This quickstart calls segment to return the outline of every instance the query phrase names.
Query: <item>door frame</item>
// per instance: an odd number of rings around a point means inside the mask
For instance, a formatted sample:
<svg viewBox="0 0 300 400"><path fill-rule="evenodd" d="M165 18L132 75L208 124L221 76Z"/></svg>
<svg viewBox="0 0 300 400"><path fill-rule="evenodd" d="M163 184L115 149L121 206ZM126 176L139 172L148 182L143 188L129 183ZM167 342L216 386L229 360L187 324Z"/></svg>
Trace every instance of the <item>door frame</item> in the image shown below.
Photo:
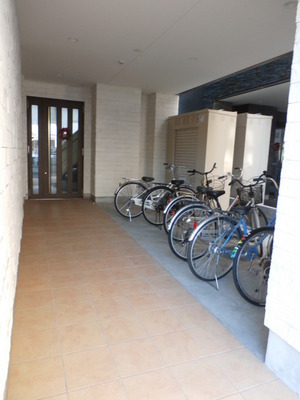
<svg viewBox="0 0 300 400"><path fill-rule="evenodd" d="M66 198L83 198L83 177L84 137L84 102L58 99L27 96L27 136L28 150L27 154L28 166L28 199ZM49 184L49 180L42 177L43 174L49 176L49 164L48 127L49 122L48 117L49 107L56 107L59 109L68 108L68 126L71 126L71 109L75 108L79 110L78 133L78 151L77 180L78 190L75 192L72 191L72 179L68 179L68 188L67 193L62 193L61 188L61 180L57 178L57 193L50 193ZM32 125L31 106L38 105L39 131L39 154L46 155L43 157L39 157L39 194L33 193L33 170L32 147ZM67 148L67 164L68 162L67 171L73 171L72 160L72 138L71 141L65 140ZM57 162L56 167L58 171L62 170L61 154L62 150L62 145L57 145ZM57 112L57 143L63 142L59 138L59 130L61 128L61 113ZM60 172L57 172L58 177Z"/></svg>

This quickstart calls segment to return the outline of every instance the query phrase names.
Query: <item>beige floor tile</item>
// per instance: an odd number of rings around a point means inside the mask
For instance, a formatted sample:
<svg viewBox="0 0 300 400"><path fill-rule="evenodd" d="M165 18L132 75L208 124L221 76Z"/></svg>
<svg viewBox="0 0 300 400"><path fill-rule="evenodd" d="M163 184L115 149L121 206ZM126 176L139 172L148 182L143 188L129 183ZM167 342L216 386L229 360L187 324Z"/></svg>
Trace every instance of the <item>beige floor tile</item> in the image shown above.
<svg viewBox="0 0 300 400"><path fill-rule="evenodd" d="M38 360L34 360L29 362L10 365L10 368L8 386L8 400L35 400L43 398L65 393L66 391L61 357L53 357L48 359Z"/></svg>
<svg viewBox="0 0 300 400"><path fill-rule="evenodd" d="M201 348L187 331L179 331L156 336L152 338L154 343L160 352L163 358L167 363L169 365L171 365L195 359L201 356L202 352Z"/></svg>
<svg viewBox="0 0 300 400"><path fill-rule="evenodd" d="M149 293L127 295L128 300L136 311L137 312L143 312L158 309L166 308L167 304L157 293L153 292L147 292Z"/></svg>
<svg viewBox="0 0 300 400"><path fill-rule="evenodd" d="M160 266L154 263L153 264L149 264L140 266L138 266L138 273L141 278L148 279L154 277L158 277L158 275L162 281L166 275L167 277L168 275L167 271Z"/></svg>
<svg viewBox="0 0 300 400"><path fill-rule="evenodd" d="M89 296L86 288L83 284L78 286L67 287L61 288L57 288L53 290L53 294L54 298L56 304L71 304L81 302L88 302L89 300Z"/></svg>
<svg viewBox="0 0 300 400"><path fill-rule="evenodd" d="M78 390L74 392L69 393L69 400L127 400L125 392L122 385L119 381L115 381L111 382L98 385L84 389Z"/></svg>
<svg viewBox="0 0 300 400"><path fill-rule="evenodd" d="M89 321L96 321L96 314L94 310L89 302L77 302L79 303L67 304L56 304L55 308L58 322L59 325L66 325L70 324L81 323Z"/></svg>
<svg viewBox="0 0 300 400"><path fill-rule="evenodd" d="M48 289L49 290L25 290L23 291L18 289L16 294L15 303L15 310L22 310L30 308L38 308L42 307L53 306L52 290Z"/></svg>
<svg viewBox="0 0 300 400"><path fill-rule="evenodd" d="M47 271L41 271L37 272L32 270L27 272L26 273L26 274L19 272L17 287L18 285L18 290L34 290L32 291L41 290L47 290L51 289L51 282L50 273Z"/></svg>
<svg viewBox="0 0 300 400"><path fill-rule="evenodd" d="M142 279L138 278L140 279L132 279L125 281L121 281L117 282L118 287L119 287L123 294L127 295L134 294L142 294L148 292L153 292L153 288L149 284L146 279Z"/></svg>
<svg viewBox="0 0 300 400"><path fill-rule="evenodd" d="M95 281L92 283L88 283L87 285L87 289L90 295L92 300L95 302L102 301L103 298L114 297L118 297L123 295L120 288L119 288L115 282L108 281L107 283L99 282Z"/></svg>
<svg viewBox="0 0 300 400"><path fill-rule="evenodd" d="M155 335L169 332L179 330L184 328L184 326L175 316L170 309L163 309L161 310L154 310L149 312L141 313L140 312L139 317L150 336L151 335Z"/></svg>
<svg viewBox="0 0 300 400"><path fill-rule="evenodd" d="M129 314L133 312L132 306L124 296L120 296L116 297L112 297L104 298L100 301L96 302L94 302L95 309L98 315L101 319L106 317L110 317L118 315L125 315L129 313Z"/></svg>
<svg viewBox="0 0 300 400"><path fill-rule="evenodd" d="M14 333L12 337L11 363L22 362L40 358L46 358L60 354L60 349L58 339L57 331L54 327L54 329L42 330L31 330L25 331L21 333Z"/></svg>
<svg viewBox="0 0 300 400"><path fill-rule="evenodd" d="M131 377L124 379L124 383L128 396L128 400L148 400L152 399L159 400L186 400L186 396L182 392L177 382L167 369L161 369L163 370L154 371Z"/></svg>
<svg viewBox="0 0 300 400"><path fill-rule="evenodd" d="M225 352L243 347L242 343L233 335L219 322L215 320L215 322L194 328L188 330L192 336L201 348L201 355L204 356Z"/></svg>
<svg viewBox="0 0 300 400"><path fill-rule="evenodd" d="M68 400L68 398L67 394L64 394L56 396L49 398L51 397L43 398L43 400Z"/></svg>
<svg viewBox="0 0 300 400"><path fill-rule="evenodd" d="M75 353L67 354L64 355L64 365L68 390L73 390L87 386L101 383L110 380L118 379L118 373L111 355L107 347L106 346Z"/></svg>
<svg viewBox="0 0 300 400"><path fill-rule="evenodd" d="M111 350L117 366L120 373L121 377L124 377L148 371L163 367L165 364L162 360L157 350L149 338L144 338L128 342L119 343L111 346Z"/></svg>
<svg viewBox="0 0 300 400"><path fill-rule="evenodd" d="M181 286L176 279L175 279L168 274L167 274L163 276L163 280L161 276L148 277L147 281L148 281L151 286L156 290L161 290L175 288L181 288Z"/></svg>
<svg viewBox="0 0 300 400"><path fill-rule="evenodd" d="M267 400L299 400L299 396L288 388L279 380L275 380L275 381L261 385L257 387L242 392L243 399L248 400L262 400L260 399Z"/></svg>
<svg viewBox="0 0 300 400"><path fill-rule="evenodd" d="M16 310L14 317L14 324L13 328L15 333L21 332L26 330L37 329L48 329L56 327L56 319L54 307L44 307L22 310Z"/></svg>
<svg viewBox="0 0 300 400"><path fill-rule="evenodd" d="M79 272L69 271L57 271L51 273L51 279L52 287L55 288L61 288L75 286L80 286L83 282L83 274Z"/></svg>
<svg viewBox="0 0 300 400"><path fill-rule="evenodd" d="M201 305L199 304L190 304L192 305L181 306L173 308L172 307L172 311L178 319L186 328L190 328L204 325L209 324L216 322L216 318Z"/></svg>
<svg viewBox="0 0 300 400"><path fill-rule="evenodd" d="M110 268L110 271L113 277L116 281L122 281L130 279L135 279L139 277L140 276L138 268L134 266L129 267L121 266L119 267Z"/></svg>
<svg viewBox="0 0 300 400"><path fill-rule="evenodd" d="M205 358L193 361L172 367L171 366L171 371L189 400L216 400L230 395L235 394L237 390L227 377L226 377L222 371L215 366L211 364L209 359Z"/></svg>
<svg viewBox="0 0 300 400"><path fill-rule="evenodd" d="M132 256L129 257L135 265L141 266L144 265L151 264L149 265L154 265L154 261L152 257L146 253L142 255ZM156 265L160 267L159 264L156 264Z"/></svg>
<svg viewBox="0 0 300 400"><path fill-rule="evenodd" d="M102 326L107 339L110 344L116 343L118 342L131 340L141 338L147 336L146 332L140 321L134 313L124 315L105 318L100 322Z"/></svg>
<svg viewBox="0 0 300 400"><path fill-rule="evenodd" d="M128 257L121 255L120 254L120 249L117 249L118 253L118 255L113 257L105 257L105 261L107 266L107 268L122 268L131 267L135 266L135 265L132 260Z"/></svg>
<svg viewBox="0 0 300 400"><path fill-rule="evenodd" d="M83 324L72 324L74 325L61 326L59 330L60 332L60 340L63 353L74 352L92 348L102 346L106 344L106 341L102 330L98 322L96 321L94 322L87 322Z"/></svg>
<svg viewBox="0 0 300 400"><path fill-rule="evenodd" d="M170 307L174 307L184 305L194 304L197 303L197 302L194 296L193 296L182 287L178 288L173 288L165 290L159 291L160 296L163 298Z"/></svg>
<svg viewBox="0 0 300 400"><path fill-rule="evenodd" d="M259 360L248 350L245 348L235 350L217 355L212 358L216 366L223 370L224 374L228 377L239 390L244 390L252 387L258 385L269 382L275 379L274 374Z"/></svg>
<svg viewBox="0 0 300 400"><path fill-rule="evenodd" d="M98 286L99 285L103 285L101 286L108 285L115 285L115 281L110 271L106 268L101 268L101 269L89 271L85 271L84 274L84 282L89 285L93 286L94 285Z"/></svg>

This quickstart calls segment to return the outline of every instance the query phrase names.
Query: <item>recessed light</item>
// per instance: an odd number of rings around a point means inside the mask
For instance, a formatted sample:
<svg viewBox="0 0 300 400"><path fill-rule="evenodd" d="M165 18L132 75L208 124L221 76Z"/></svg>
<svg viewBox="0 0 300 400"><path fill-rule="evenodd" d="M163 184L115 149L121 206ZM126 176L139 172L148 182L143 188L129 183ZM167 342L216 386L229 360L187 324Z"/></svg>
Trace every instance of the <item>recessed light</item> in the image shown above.
<svg viewBox="0 0 300 400"><path fill-rule="evenodd" d="M297 1L289 1L283 4L284 8L289 9L295 8L297 5Z"/></svg>
<svg viewBox="0 0 300 400"><path fill-rule="evenodd" d="M120 60L117 62L121 65L122 65L126 62L124 60Z"/></svg>
<svg viewBox="0 0 300 400"><path fill-rule="evenodd" d="M79 42L79 39L74 37L69 37L68 40L70 42L76 43Z"/></svg>

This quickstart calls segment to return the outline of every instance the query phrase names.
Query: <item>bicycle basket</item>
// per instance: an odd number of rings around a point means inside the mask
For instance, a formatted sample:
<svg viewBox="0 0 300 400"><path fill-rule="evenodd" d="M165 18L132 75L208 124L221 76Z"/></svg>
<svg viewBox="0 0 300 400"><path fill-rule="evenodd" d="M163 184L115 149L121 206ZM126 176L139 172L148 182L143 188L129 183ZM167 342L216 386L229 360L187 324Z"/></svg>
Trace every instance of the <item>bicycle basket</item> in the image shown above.
<svg viewBox="0 0 300 400"><path fill-rule="evenodd" d="M224 190L225 184L226 179L219 179L218 176L210 176L207 183L206 180L203 180L201 185L206 186L208 182L208 184L209 188L213 189L214 190Z"/></svg>
<svg viewBox="0 0 300 400"><path fill-rule="evenodd" d="M246 205L251 199L250 192L250 188L245 188L241 187L236 189L239 196L241 205ZM254 194L254 198L255 204L259 204L263 203L263 185L257 185L252 187L252 190Z"/></svg>

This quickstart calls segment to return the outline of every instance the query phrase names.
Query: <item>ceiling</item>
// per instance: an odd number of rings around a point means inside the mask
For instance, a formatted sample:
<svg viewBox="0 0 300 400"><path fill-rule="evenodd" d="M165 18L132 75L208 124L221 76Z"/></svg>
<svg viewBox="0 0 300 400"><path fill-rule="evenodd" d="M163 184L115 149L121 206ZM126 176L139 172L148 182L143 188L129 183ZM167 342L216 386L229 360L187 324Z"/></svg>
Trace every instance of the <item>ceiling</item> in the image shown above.
<svg viewBox="0 0 300 400"><path fill-rule="evenodd" d="M146 93L157 92L171 94L177 94L292 51L295 33L296 1L280 0L25 0L15 0L19 26L22 66L22 73L25 79L76 85L92 85L96 83L140 88ZM288 83L283 90L276 90L276 98L280 107L287 102ZM275 92L270 89L260 101L275 101ZM251 102L256 100L253 96L258 93L252 92Z"/></svg>

